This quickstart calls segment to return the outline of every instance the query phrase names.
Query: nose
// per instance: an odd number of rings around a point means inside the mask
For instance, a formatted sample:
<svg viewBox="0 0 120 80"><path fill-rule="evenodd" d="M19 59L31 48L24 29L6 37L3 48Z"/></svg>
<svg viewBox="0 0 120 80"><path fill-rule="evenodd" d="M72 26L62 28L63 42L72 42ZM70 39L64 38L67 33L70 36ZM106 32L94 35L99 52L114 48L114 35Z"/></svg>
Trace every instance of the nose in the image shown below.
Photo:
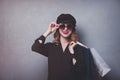
<svg viewBox="0 0 120 80"><path fill-rule="evenodd" d="M65 26L64 30L65 30L69 29Z"/></svg>
<svg viewBox="0 0 120 80"><path fill-rule="evenodd" d="M67 30L68 28L66 23L65 26L64 30Z"/></svg>

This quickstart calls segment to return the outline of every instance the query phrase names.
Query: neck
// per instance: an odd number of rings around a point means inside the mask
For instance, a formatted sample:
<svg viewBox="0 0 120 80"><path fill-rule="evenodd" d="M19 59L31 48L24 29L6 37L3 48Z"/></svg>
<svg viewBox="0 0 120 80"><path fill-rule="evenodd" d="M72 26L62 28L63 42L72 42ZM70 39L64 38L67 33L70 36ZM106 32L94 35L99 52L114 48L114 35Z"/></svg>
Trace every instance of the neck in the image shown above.
<svg viewBox="0 0 120 80"><path fill-rule="evenodd" d="M61 36L60 39L61 44L65 44L69 43L69 40L68 39Z"/></svg>
<svg viewBox="0 0 120 80"><path fill-rule="evenodd" d="M69 40L68 39L61 36L60 39L61 44L62 46L63 52L64 52L66 48L69 43Z"/></svg>

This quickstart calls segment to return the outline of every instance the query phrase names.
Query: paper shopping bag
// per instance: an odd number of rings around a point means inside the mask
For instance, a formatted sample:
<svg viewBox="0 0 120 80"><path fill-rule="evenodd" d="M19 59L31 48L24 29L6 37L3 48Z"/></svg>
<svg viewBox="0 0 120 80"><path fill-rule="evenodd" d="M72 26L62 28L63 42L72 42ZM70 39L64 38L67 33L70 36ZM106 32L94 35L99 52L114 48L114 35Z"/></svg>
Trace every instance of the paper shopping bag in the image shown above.
<svg viewBox="0 0 120 80"><path fill-rule="evenodd" d="M106 75L110 70L111 72L111 69L106 63L96 50L94 48L90 48L91 53L93 57L94 62L97 68L99 73L102 77Z"/></svg>

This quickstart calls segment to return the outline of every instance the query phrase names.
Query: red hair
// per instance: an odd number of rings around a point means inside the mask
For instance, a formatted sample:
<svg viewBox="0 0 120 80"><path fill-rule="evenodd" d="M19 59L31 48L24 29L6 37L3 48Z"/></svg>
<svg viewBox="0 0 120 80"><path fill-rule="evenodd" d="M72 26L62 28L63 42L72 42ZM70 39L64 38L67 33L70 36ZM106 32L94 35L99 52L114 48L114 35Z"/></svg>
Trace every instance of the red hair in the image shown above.
<svg viewBox="0 0 120 80"><path fill-rule="evenodd" d="M60 34L58 28L54 34L54 38L53 43L58 44L60 43ZM73 31L70 36L69 38L68 36L68 40L71 41L77 42L78 41L78 37L76 33L74 32L76 31Z"/></svg>

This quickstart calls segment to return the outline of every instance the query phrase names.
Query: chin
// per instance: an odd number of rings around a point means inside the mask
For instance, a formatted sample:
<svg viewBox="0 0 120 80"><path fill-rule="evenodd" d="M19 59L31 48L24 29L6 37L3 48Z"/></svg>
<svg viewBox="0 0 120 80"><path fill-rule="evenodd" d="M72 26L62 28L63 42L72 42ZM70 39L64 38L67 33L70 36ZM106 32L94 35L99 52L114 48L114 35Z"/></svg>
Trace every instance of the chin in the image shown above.
<svg viewBox="0 0 120 80"><path fill-rule="evenodd" d="M66 38L70 37L70 35L63 35L64 38Z"/></svg>

